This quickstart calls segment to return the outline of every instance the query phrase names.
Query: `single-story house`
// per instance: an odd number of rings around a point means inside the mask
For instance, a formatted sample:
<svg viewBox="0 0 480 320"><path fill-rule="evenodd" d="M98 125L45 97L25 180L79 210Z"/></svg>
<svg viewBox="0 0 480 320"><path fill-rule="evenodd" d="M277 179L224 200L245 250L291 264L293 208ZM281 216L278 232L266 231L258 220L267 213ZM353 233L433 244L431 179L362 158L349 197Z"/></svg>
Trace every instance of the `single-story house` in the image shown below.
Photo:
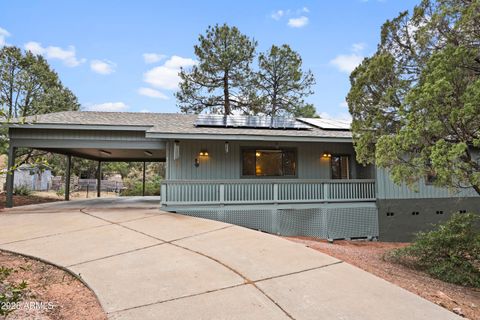
<svg viewBox="0 0 480 320"><path fill-rule="evenodd" d="M72 112L48 114L27 118L25 122L9 124L10 149L9 164L13 164L16 148L27 147L65 154L69 163L72 156L96 160L101 170L101 163L107 161L166 161L166 176L161 186L160 206L162 210L224 221L276 234L313 236L330 239L345 238L376 238L394 241L409 240L414 232L428 228L431 223L444 220L454 211L471 211L480 213L480 197L471 189L453 190L438 188L425 181L419 181L416 191L392 182L387 172L374 166L364 166L356 162L351 132L345 123L323 119L293 118L274 118L246 116L228 116L152 113Z"/></svg>

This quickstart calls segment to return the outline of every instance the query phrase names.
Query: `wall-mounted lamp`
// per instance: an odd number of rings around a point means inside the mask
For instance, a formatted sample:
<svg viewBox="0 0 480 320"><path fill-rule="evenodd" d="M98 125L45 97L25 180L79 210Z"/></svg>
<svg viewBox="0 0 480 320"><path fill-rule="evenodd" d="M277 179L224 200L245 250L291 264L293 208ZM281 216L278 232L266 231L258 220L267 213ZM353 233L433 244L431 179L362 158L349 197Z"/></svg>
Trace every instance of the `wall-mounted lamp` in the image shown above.
<svg viewBox="0 0 480 320"><path fill-rule="evenodd" d="M258 152L255 153L256 157L260 157L261 156L261 152L256 151Z"/></svg>
<svg viewBox="0 0 480 320"><path fill-rule="evenodd" d="M228 153L229 151L229 142L225 142L225 153Z"/></svg>
<svg viewBox="0 0 480 320"><path fill-rule="evenodd" d="M195 158L194 161L194 167L197 168L199 167L199 162L198 158Z"/></svg>
<svg viewBox="0 0 480 320"><path fill-rule="evenodd" d="M203 150L201 151L200 151L199 155L202 156L208 156L209 154L207 150Z"/></svg>
<svg viewBox="0 0 480 320"><path fill-rule="evenodd" d="M322 158L326 158L327 159L332 157L331 153L327 152L325 152L322 154Z"/></svg>
<svg viewBox="0 0 480 320"><path fill-rule="evenodd" d="M144 154L148 156L153 156L153 153L147 150L146 151L145 149Z"/></svg>
<svg viewBox="0 0 480 320"><path fill-rule="evenodd" d="M109 156L112 154L112 153L108 151L104 150L100 150L98 151L104 155Z"/></svg>

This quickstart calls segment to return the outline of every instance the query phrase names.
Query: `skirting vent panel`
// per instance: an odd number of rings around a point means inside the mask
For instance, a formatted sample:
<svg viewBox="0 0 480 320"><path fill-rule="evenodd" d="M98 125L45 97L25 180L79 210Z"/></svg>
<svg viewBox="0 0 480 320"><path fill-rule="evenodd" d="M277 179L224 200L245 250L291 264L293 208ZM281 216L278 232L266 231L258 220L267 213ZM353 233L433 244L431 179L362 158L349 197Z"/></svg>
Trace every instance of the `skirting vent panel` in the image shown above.
<svg viewBox="0 0 480 320"><path fill-rule="evenodd" d="M288 209L269 208L259 209L227 208L221 208L181 209L176 212L191 216L221 221L253 229L286 236L308 236L329 239L378 237L378 216L376 207L347 207L343 208L339 207L335 208L328 207Z"/></svg>

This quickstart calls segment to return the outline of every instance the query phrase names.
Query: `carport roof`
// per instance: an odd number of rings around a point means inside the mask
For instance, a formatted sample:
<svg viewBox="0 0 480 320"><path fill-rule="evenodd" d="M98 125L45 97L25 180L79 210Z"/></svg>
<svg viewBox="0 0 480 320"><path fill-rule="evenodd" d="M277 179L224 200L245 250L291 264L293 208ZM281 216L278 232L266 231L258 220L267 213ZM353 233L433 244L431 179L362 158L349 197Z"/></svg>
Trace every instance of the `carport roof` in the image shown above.
<svg viewBox="0 0 480 320"><path fill-rule="evenodd" d="M182 139L197 139L201 138L210 139L247 139L251 140L265 137L272 139L294 138L296 140L317 140L322 138L346 141L351 141L352 135L350 131L327 130L312 126L312 130L294 130L216 127L197 127L193 125L198 115L173 113L150 113L128 112L105 112L83 111L66 111L64 112L52 113L27 117L24 121L17 121L11 124L11 128L19 127L28 128L96 129L140 130L146 132L146 137L157 138Z"/></svg>

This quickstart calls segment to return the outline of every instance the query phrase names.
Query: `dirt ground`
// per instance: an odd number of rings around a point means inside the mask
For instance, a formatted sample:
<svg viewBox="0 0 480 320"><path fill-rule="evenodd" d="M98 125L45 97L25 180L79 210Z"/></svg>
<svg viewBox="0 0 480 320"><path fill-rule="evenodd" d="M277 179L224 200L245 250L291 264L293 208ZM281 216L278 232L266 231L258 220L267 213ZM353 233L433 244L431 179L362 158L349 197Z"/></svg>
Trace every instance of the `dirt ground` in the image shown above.
<svg viewBox="0 0 480 320"><path fill-rule="evenodd" d="M101 307L94 294L77 279L68 273L53 266L32 259L28 259L21 256L0 251L0 265L17 270L19 272L12 273L8 279L9 281L20 282L24 280L28 283L27 292L27 297L21 305L21 308L8 315L7 319L26 319L57 320L61 319L78 320L82 319L99 320L103 320L107 319L106 315ZM33 303L37 304L32 308Z"/></svg>
<svg viewBox="0 0 480 320"><path fill-rule="evenodd" d="M14 195L14 207L35 204L57 201L62 200L59 198L47 197L39 196L35 195L25 196ZM0 210L4 208L5 208L6 199L6 195L7 194L4 193L0 194Z"/></svg>
<svg viewBox="0 0 480 320"><path fill-rule="evenodd" d="M33 192L33 194L29 196L24 196L14 195L14 207L28 205L45 203L49 202L60 201L64 200L64 196L57 195L55 191L46 191L44 192ZM70 195L72 200L77 199L92 198L96 198L97 196L96 192L89 192L88 196L87 198L87 193L82 191L83 192L74 192ZM5 208L6 197L6 193L0 193L0 210ZM102 192L101 195L102 198L111 197L117 197L118 195L112 192Z"/></svg>
<svg viewBox="0 0 480 320"><path fill-rule="evenodd" d="M79 199L96 198L97 194L95 190L87 193L86 191L76 191L71 193L70 196L71 199ZM51 198L61 200L65 199L63 195L57 195L55 191L51 190L52 191L37 191L33 192L33 195L45 198ZM102 191L101 193L101 197L103 198L118 197L118 193L112 192Z"/></svg>
<svg viewBox="0 0 480 320"><path fill-rule="evenodd" d="M403 266L391 263L383 260L384 253L392 249L402 247L408 245L404 243L369 242L365 241L336 241L332 244L325 241L311 238L301 237L287 237L287 239L305 244L309 247L327 254L349 263L399 286L445 308L465 317L474 320L480 320L480 289L468 288L448 283L432 278L423 272L412 270Z"/></svg>

